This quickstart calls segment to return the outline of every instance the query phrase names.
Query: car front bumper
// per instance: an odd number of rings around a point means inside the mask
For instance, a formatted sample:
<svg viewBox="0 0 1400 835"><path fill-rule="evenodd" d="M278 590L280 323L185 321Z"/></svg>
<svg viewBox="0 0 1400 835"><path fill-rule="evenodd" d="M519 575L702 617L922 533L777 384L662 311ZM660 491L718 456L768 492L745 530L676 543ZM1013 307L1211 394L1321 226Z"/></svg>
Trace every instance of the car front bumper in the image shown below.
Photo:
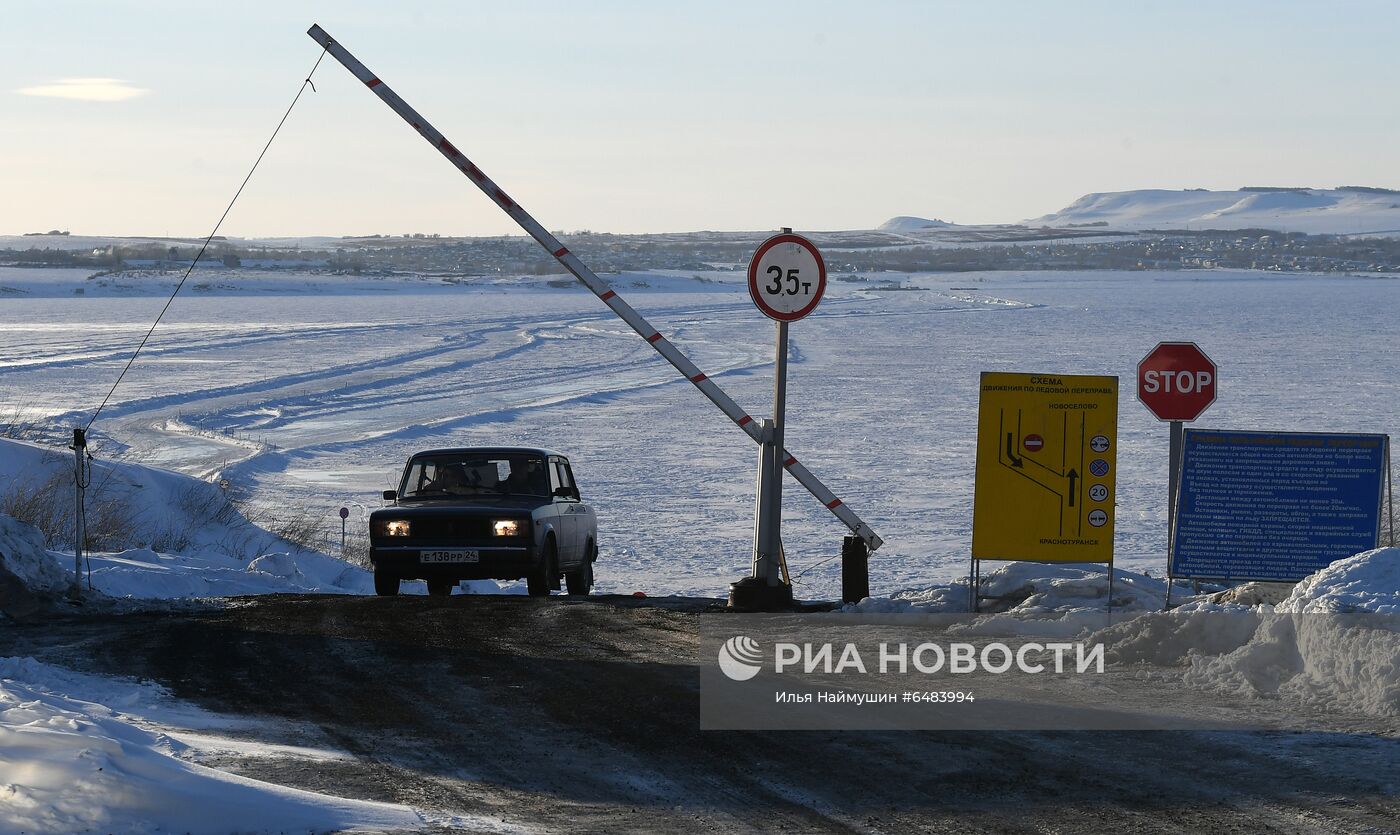
<svg viewBox="0 0 1400 835"><path fill-rule="evenodd" d="M538 567L539 551L532 545L500 545L480 546L455 544L372 545L370 556L376 570L385 572L401 579L452 579L461 580L484 579L511 580L524 578ZM423 560L424 552L453 551L475 552L478 558L473 562L427 562Z"/></svg>

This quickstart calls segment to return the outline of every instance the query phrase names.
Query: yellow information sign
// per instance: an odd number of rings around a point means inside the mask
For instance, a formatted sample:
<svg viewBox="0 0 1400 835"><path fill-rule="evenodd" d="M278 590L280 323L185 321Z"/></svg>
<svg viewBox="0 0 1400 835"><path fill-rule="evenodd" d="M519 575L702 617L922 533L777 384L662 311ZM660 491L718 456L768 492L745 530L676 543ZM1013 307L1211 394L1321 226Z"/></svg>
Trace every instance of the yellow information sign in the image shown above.
<svg viewBox="0 0 1400 835"><path fill-rule="evenodd" d="M984 372L981 376L976 464L972 553L974 559L1112 563L1113 548L1117 431L1118 377Z"/></svg>

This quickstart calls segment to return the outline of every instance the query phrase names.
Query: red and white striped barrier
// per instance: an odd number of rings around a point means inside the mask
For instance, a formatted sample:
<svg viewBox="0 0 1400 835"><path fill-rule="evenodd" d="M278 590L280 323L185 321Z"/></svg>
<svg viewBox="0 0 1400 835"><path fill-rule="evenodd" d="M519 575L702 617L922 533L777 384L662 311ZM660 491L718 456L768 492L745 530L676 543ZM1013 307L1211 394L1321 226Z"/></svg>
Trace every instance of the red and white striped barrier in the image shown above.
<svg viewBox="0 0 1400 835"><path fill-rule="evenodd" d="M554 257L566 269L587 287L756 442L762 443L762 430L758 423L655 328L474 164L424 118L318 25L313 25L307 33L413 128ZM882 543L881 538L793 456L784 448L785 466L789 473L821 502L874 552Z"/></svg>

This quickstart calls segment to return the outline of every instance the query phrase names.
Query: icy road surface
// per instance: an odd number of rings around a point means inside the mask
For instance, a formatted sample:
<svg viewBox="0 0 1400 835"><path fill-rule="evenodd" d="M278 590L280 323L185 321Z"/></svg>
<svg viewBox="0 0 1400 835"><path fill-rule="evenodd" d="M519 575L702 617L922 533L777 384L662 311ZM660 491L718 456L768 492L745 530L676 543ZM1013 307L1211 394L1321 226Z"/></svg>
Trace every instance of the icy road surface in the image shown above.
<svg viewBox="0 0 1400 835"><path fill-rule="evenodd" d="M84 672L146 678L173 698L230 717L218 740L195 740L176 730L194 763L262 781L263 794L303 792L342 798L341 808L373 802L376 816L412 808L433 831L672 833L1104 833L1388 833L1400 818L1400 768L1394 722L1333 712L1303 716L1292 703L1206 693L1193 698L1202 710L1244 712L1269 727L1308 727L1310 732L915 732L699 731L696 626L718 604L703 600L614 598L285 596L247 598L219 610L58 620L0 630L0 656L30 656ZM1150 710L1183 694L1168 678L1113 678L1116 703L1128 698ZM190 729L176 717L159 724ZM140 700L123 712L142 714Z"/></svg>
<svg viewBox="0 0 1400 835"><path fill-rule="evenodd" d="M530 279L469 288L411 281L227 274L178 300L98 423L98 451L206 477L218 473L262 498L315 507L330 519L345 504L358 524L413 450L470 444L531 444L565 450L600 521L599 591L718 595L749 567L756 447L591 294ZM1117 555L1121 567L1163 571L1167 429L1133 401L1134 364L1159 340L1196 340L1220 365L1221 397L1200 425L1217 428L1387 432L1400 402L1400 349L1391 337L1400 284L1391 279L1206 272L879 274L862 281L834 280L818 312L792 327L788 447L888 541L871 563L872 589L881 594L965 573L969 545L978 373L985 370L1119 375L1121 382ZM0 400L51 414L92 410L159 309L173 277L119 280L74 297L72 272L4 269L0 285L15 288L0 301ZM756 418L771 409L772 324L753 309L737 273L610 275L617 289ZM785 492L785 543L795 574L838 552L844 528L790 479ZM840 566L833 560L800 577L799 596L833 595Z"/></svg>

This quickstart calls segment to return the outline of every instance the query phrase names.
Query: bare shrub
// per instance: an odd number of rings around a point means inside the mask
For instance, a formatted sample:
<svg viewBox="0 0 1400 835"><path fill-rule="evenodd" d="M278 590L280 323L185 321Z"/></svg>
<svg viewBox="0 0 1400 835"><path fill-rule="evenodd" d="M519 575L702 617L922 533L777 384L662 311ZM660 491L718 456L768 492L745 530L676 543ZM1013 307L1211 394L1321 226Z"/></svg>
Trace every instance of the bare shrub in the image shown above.
<svg viewBox="0 0 1400 835"><path fill-rule="evenodd" d="M196 533L216 525L232 525L241 520L239 509L225 492L204 484L189 484L173 497L172 503L185 520L184 527L177 529L168 528L159 532L149 547L159 551L182 551L194 544ZM242 556L244 552L239 550L238 555Z"/></svg>
<svg viewBox="0 0 1400 835"><path fill-rule="evenodd" d="M273 547L276 540L281 540L299 549L309 551L324 551L329 524L322 514L303 508L293 508L263 505L247 501L238 500L230 503L248 522L266 532L261 543L257 534L235 537L224 547L237 549L240 555L246 555L251 546L259 550Z"/></svg>
<svg viewBox="0 0 1400 835"><path fill-rule="evenodd" d="M37 528L50 547L73 542L72 476L56 472L43 482L27 484L15 481L0 498L0 512ZM59 491L67 491L68 496L61 496Z"/></svg>
<svg viewBox="0 0 1400 835"><path fill-rule="evenodd" d="M370 559L370 544L369 537L364 534L348 533L345 540L345 546L341 558L350 563L366 569L373 568Z"/></svg>
<svg viewBox="0 0 1400 835"><path fill-rule="evenodd" d="M133 509L124 491L90 490L86 502L86 550L108 552L143 547L166 553L186 551L197 542L204 542L229 556L242 559L286 547L335 555L342 552L339 528L324 510L257 503L236 497L235 491L218 489L206 484L189 484L169 499L177 524L147 518ZM74 537L74 489L71 471L59 469L42 482L14 482L0 497L0 512L35 526L41 532L49 548L72 548ZM360 566L369 566L369 541L365 534L351 531L346 540L343 559ZM211 529L224 531L222 541L209 543L207 534Z"/></svg>
<svg viewBox="0 0 1400 835"><path fill-rule="evenodd" d="M140 525L127 504L119 500L108 499L86 504L85 549L89 551L119 551L135 547L156 547L153 541L139 541Z"/></svg>
<svg viewBox="0 0 1400 835"><path fill-rule="evenodd" d="M16 482L0 497L0 512L32 525L41 532L48 547L72 548L74 544L74 489L71 473L57 472L42 482L27 484ZM137 546L138 521L125 503L117 499L86 502L84 549L95 551L115 551Z"/></svg>
<svg viewBox="0 0 1400 835"><path fill-rule="evenodd" d="M271 533L279 538L305 550L321 550L326 540L327 521L322 514L303 509L286 511L275 515L265 527Z"/></svg>
<svg viewBox="0 0 1400 835"><path fill-rule="evenodd" d="M6 412L0 412L0 438L4 438L20 440L39 440L44 434L39 424L40 412L30 407L22 405L16 405Z"/></svg>

